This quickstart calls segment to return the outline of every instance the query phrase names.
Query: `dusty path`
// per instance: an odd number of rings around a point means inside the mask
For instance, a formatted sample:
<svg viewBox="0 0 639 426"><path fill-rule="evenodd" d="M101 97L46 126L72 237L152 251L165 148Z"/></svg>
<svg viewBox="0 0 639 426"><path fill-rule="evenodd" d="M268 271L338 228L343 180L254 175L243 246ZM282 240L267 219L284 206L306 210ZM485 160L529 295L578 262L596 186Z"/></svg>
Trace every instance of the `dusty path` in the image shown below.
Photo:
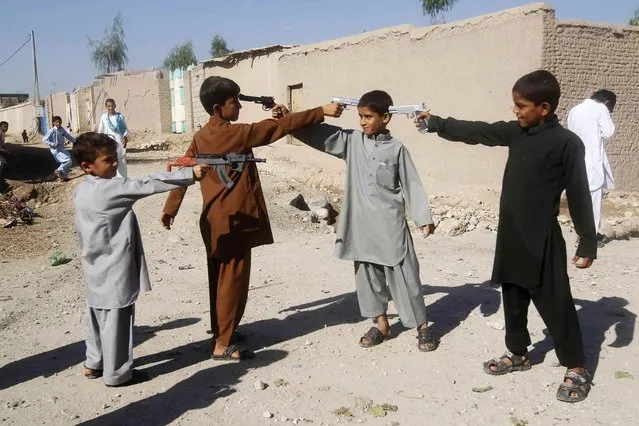
<svg viewBox="0 0 639 426"><path fill-rule="evenodd" d="M586 272L571 270L574 297L578 300L590 366L596 368L595 385L587 402L573 406L555 401L555 391L563 375L537 313L532 309L530 320L536 366L529 372L494 378L481 372L481 362L503 352L503 318L499 289L484 283L489 279L495 234L481 229L456 237L415 238L430 318L443 343L435 353L418 353L413 330L403 330L393 316L395 338L372 350L361 349L356 341L371 324L360 318L353 290L353 265L332 258L333 235L321 226L302 222L300 214L287 204L298 192L310 197L322 191L292 180L296 163L283 147L266 152L273 160L260 167L277 243L255 250L249 304L241 329L249 338L246 344L259 351L257 359L245 364L222 364L209 360L208 307L204 253L196 224L201 199L197 187L189 190L173 231L163 231L157 220L165 195L147 198L136 205L154 288L138 300L136 316L136 365L154 377L150 382L117 390L82 378L84 299L69 199L60 200L32 230L37 237L32 252L18 255L4 247L0 278L0 419L7 424L198 424L265 425L284 422L330 424L350 422L377 425L465 424L469 425L634 424L638 415L639 386L635 364L639 351L633 339L639 303L639 240L613 241L602 250L596 266ZM131 174L141 174L160 169L163 152L131 160ZM75 260L63 266L50 267L48 257L54 249L73 254ZM380 418L364 408L371 403L397 405L397 411ZM0 231L1 240L28 235L23 227ZM258 379L269 385L264 391L253 388ZM330 178L322 187L332 189L337 179ZM480 394L472 389L489 386L493 388ZM570 248L575 236L566 234ZM73 183L63 191L68 198Z"/></svg>

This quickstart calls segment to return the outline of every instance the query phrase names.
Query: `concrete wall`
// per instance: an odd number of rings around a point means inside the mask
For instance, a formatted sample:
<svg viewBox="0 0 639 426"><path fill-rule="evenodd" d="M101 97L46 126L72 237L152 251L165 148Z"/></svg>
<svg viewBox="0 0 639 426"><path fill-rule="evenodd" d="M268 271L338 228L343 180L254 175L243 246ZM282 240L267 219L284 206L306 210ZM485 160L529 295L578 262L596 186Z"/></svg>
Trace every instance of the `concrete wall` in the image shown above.
<svg viewBox="0 0 639 426"><path fill-rule="evenodd" d="M67 124L71 122L70 101L70 94L67 92L60 92L56 93L52 93L45 98L45 111L47 119L48 127L52 127L52 116L60 116L62 120L62 124L66 129Z"/></svg>
<svg viewBox="0 0 639 426"><path fill-rule="evenodd" d="M109 98L114 99L117 105L117 110L125 116L129 128L136 130L148 130L156 132L171 132L170 94L168 72L162 71L129 72L124 71L103 76L95 80L92 85L92 98L96 107L94 119L98 121L102 113L106 111L104 107L105 100Z"/></svg>
<svg viewBox="0 0 639 426"><path fill-rule="evenodd" d="M32 102L29 101L24 103L5 108L0 110L0 121L7 121L9 125L8 135L19 136L23 130L27 130L28 134L30 135L35 132L34 109Z"/></svg>
<svg viewBox="0 0 639 426"><path fill-rule="evenodd" d="M494 121L513 119L511 90L513 83L522 75L541 66L544 20L549 11L548 7L536 5L453 23L417 29L410 26L398 27L284 51L278 65L280 85L277 95L285 99L287 86L302 84L303 107L310 107L329 102L332 95L358 98L368 90L385 89L397 104L412 104L425 102L435 114L465 119ZM480 185L492 188L500 187L507 150L502 148L473 147L444 141L432 135L420 135L406 116L395 116L389 128L408 148L422 176L434 185L438 182L455 182L462 185ZM335 122L344 127L360 128L354 108ZM517 34L526 34L526 37L513 37Z"/></svg>
<svg viewBox="0 0 639 426"><path fill-rule="evenodd" d="M189 72L184 72L185 97L187 116L187 130L197 130L199 125L203 126L208 121L209 117L201 104L199 97L199 90L204 79L214 75L230 78L240 85L242 93L255 96L271 96L278 91L280 85L278 79L277 63L280 53L274 52L269 54L259 55L238 61L234 64L211 63L201 64ZM241 121L255 121L271 117L270 113L263 111L260 105L249 103L242 103Z"/></svg>
<svg viewBox="0 0 639 426"><path fill-rule="evenodd" d="M562 87L562 98L558 113L561 118L565 119L569 110L598 89L609 89L617 94L617 104L613 116L617 131L606 147L618 188L639 190L639 122L637 118L639 109L639 28L625 26L608 26L579 22L558 22L551 22L547 30L544 53L544 65L557 75Z"/></svg>

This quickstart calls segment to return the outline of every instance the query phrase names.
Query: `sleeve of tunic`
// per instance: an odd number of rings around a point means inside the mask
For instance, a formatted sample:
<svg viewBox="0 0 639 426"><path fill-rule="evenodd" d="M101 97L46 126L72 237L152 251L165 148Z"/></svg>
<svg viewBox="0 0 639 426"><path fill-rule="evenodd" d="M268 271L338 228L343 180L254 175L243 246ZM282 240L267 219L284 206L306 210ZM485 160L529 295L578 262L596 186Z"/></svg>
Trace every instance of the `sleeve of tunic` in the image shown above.
<svg viewBox="0 0 639 426"><path fill-rule="evenodd" d="M121 113L120 115L121 122L124 130L122 137L128 137L128 126L124 117Z"/></svg>
<svg viewBox="0 0 639 426"><path fill-rule="evenodd" d="M270 144L295 131L311 125L321 123L324 119L323 109L319 107L313 109L289 114L280 119L268 119L255 123L250 124L234 125L241 126L241 130L242 152L247 151L253 148Z"/></svg>
<svg viewBox="0 0 639 426"><path fill-rule="evenodd" d="M98 127L97 132L102 134L105 133L104 117L104 113L100 118Z"/></svg>
<svg viewBox="0 0 639 426"><path fill-rule="evenodd" d="M601 137L606 138L610 138L614 133L615 127L610 114L607 107L603 107L599 119L599 124L598 122Z"/></svg>
<svg viewBox="0 0 639 426"><path fill-rule="evenodd" d="M570 213L576 232L580 236L580 241L576 251L577 256L596 259L597 250L596 233L594 222L591 198L587 176L585 162L585 149L583 144L577 136L568 140L563 156L564 166L565 164L566 194Z"/></svg>
<svg viewBox="0 0 639 426"><path fill-rule="evenodd" d="M489 123L477 121L464 121L451 118L444 119L437 116L431 116L428 123L428 132L436 132L442 138L452 141L458 141L473 145L480 144L488 146L508 146L515 137L520 134L522 130L518 123L513 121L507 122L502 121L493 123Z"/></svg>
<svg viewBox="0 0 639 426"><path fill-rule="evenodd" d="M339 127L326 124L316 125L293 133L293 135L302 142L318 150L340 158L345 159L348 146L352 133Z"/></svg>
<svg viewBox="0 0 639 426"><path fill-rule="evenodd" d="M187 186L183 186L178 188L172 189L165 203L163 210L164 213L169 215L174 218L178 212L185 195L187 191ZM185 152L185 157L194 157L196 154L195 142L192 142Z"/></svg>
<svg viewBox="0 0 639 426"><path fill-rule="evenodd" d="M132 204L138 200L151 195L168 191L185 186L190 185L194 183L193 170L189 166L174 172L155 173L145 176L123 179L111 179L104 188L104 192L105 198L113 199L115 203L121 202L128 204Z"/></svg>
<svg viewBox="0 0 639 426"><path fill-rule="evenodd" d="M55 147L56 146L56 142L53 142L50 140L51 136L56 129L55 127L52 127L46 134L43 138L43 143L44 143L51 147Z"/></svg>
<svg viewBox="0 0 639 426"><path fill-rule="evenodd" d="M399 153L399 178L403 191L403 195L408 205L408 213L418 227L422 227L433 223L427 195L417 170L413 162L407 149L403 146Z"/></svg>
<svg viewBox="0 0 639 426"><path fill-rule="evenodd" d="M73 143L75 143L75 138L68 133L65 129L61 129L63 130L64 137L68 140Z"/></svg>

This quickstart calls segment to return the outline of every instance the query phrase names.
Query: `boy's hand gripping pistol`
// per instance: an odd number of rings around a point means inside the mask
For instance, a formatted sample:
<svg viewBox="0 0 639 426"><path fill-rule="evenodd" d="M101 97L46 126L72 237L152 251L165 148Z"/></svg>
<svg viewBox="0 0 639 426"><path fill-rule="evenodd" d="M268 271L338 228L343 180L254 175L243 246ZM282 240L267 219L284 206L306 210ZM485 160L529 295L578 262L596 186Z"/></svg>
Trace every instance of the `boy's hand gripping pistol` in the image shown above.
<svg viewBox="0 0 639 426"><path fill-rule="evenodd" d="M335 103L342 104L346 105L346 110L350 106L352 106L357 107L359 103L359 99L340 97L332 97L330 102Z"/></svg>
<svg viewBox="0 0 639 426"><path fill-rule="evenodd" d="M219 178L227 189L232 189L235 184L230 178L225 170L228 165L231 171L242 172L245 164L250 162L254 163L259 162L266 162L266 160L261 158L256 158L251 154L232 154L220 154L198 155L194 157L181 157L167 164L167 171L171 171L171 166L180 167L192 167L198 164L207 164L216 170Z"/></svg>
<svg viewBox="0 0 639 426"><path fill-rule="evenodd" d="M415 118L419 114L423 112L427 112L428 110L426 107L425 103L420 104L410 105L393 106L389 107L389 114L404 114L408 116L408 118ZM423 119L419 119L419 133L427 133L428 127L428 123Z"/></svg>

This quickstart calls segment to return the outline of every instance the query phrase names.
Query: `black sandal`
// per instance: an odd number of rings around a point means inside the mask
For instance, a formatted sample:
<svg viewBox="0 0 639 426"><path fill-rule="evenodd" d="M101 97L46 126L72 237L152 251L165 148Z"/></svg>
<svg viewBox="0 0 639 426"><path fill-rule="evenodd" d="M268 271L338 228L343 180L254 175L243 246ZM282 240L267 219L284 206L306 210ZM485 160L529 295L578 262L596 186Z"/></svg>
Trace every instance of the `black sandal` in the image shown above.
<svg viewBox="0 0 639 426"><path fill-rule="evenodd" d="M417 335L418 342L417 346L420 352L430 352L436 350L438 347L438 343L433 336L428 327L423 327L420 329L418 329L418 337Z"/></svg>
<svg viewBox="0 0 639 426"><path fill-rule="evenodd" d="M385 341L388 337L383 334L377 327L372 327L359 339L359 345L364 348L370 348L378 345Z"/></svg>
<svg viewBox="0 0 639 426"><path fill-rule="evenodd" d="M563 402L575 403L585 400L591 388L592 384L591 378L588 372L586 371L582 374L572 371L567 371L564 377L564 382L558 387L556 398ZM571 380L572 384L564 383L567 379Z"/></svg>
<svg viewBox="0 0 639 426"><path fill-rule="evenodd" d="M492 359L483 363L483 369L485 373L492 375L502 375L517 371L525 371L531 369L532 365L527 353L521 356L516 355L509 351L508 351L499 358ZM510 366L505 363L504 359L510 360L511 364ZM495 367L494 371L491 367Z"/></svg>
<svg viewBox="0 0 639 426"><path fill-rule="evenodd" d="M212 354L210 359L221 361L235 361L237 362L245 360L254 358L254 354L251 350L241 348L237 345L229 345L221 355ZM234 357L233 354L237 352L239 353L239 357Z"/></svg>

